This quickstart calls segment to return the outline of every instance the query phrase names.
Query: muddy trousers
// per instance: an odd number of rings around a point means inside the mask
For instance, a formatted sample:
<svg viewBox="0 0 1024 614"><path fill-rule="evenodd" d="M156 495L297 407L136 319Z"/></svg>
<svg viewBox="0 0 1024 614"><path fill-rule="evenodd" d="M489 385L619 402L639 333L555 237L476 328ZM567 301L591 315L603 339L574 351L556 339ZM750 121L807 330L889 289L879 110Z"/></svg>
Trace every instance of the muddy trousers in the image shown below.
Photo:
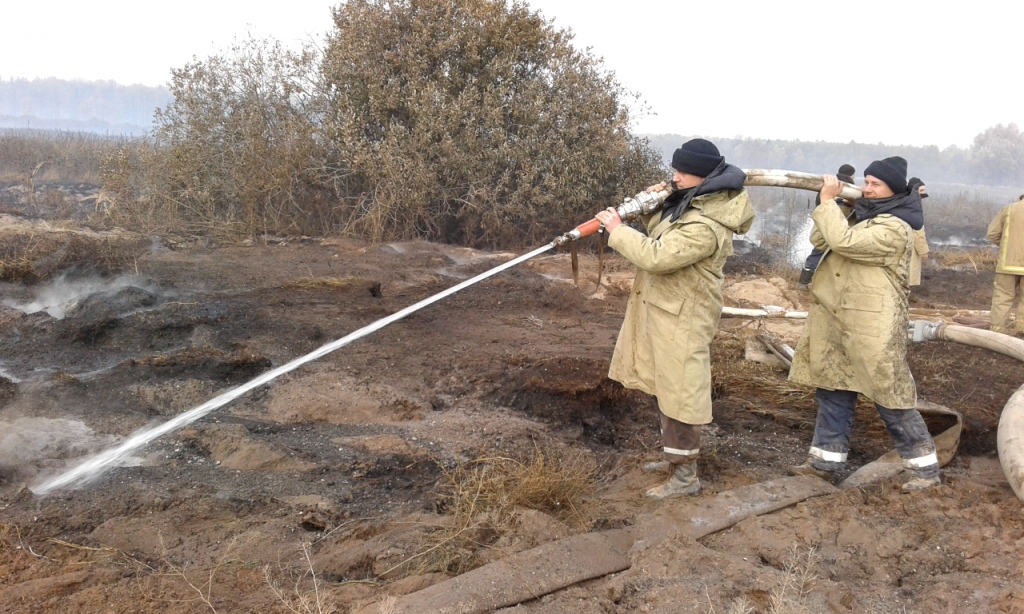
<svg viewBox="0 0 1024 614"><path fill-rule="evenodd" d="M1012 274L996 273L994 282L992 303L990 317L990 330L1003 333L1012 334L1013 332L1008 325L1008 317L1013 307L1015 296L1017 300L1017 307L1015 315L1017 332L1024 332L1024 286L1024 276Z"/></svg>
<svg viewBox="0 0 1024 614"><path fill-rule="evenodd" d="M701 425L696 425L684 423L669 417L661 412L661 429L664 457L670 464L675 465L692 463L696 461L700 450Z"/></svg>
<svg viewBox="0 0 1024 614"><path fill-rule="evenodd" d="M846 463L858 392L839 390L833 391L819 388L816 392L818 407L815 431L809 454L812 466L828 471L841 470ZM938 477L940 472L934 442L920 413L915 409L890 409L875 403L876 408L894 441L905 468L912 470L915 476L928 479Z"/></svg>

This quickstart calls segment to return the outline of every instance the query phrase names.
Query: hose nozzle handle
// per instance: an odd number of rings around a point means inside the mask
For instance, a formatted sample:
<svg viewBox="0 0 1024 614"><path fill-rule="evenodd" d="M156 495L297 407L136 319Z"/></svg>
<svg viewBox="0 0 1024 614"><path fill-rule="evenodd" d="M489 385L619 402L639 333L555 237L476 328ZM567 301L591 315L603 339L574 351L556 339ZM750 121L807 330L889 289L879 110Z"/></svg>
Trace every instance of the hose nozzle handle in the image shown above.
<svg viewBox="0 0 1024 614"><path fill-rule="evenodd" d="M670 189L657 192L641 192L630 198L626 198L616 210L623 221L629 221L642 215L646 215L658 211L671 193ZM570 231L556 238L553 242L557 247L596 233L601 227L601 222L595 218L593 218Z"/></svg>

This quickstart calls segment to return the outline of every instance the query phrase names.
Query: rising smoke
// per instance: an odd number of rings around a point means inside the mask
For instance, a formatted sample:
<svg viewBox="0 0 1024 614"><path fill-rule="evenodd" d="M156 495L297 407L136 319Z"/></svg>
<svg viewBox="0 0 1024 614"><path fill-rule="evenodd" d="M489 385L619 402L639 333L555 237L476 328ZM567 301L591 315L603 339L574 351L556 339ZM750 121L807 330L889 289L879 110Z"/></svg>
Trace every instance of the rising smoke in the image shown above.
<svg viewBox="0 0 1024 614"><path fill-rule="evenodd" d="M141 278L134 276L124 275L111 280L102 279L101 277L69 279L64 275L46 285L39 287L33 300L23 303L7 299L1 302L6 306L30 314L42 311L56 319L63 319L84 299L94 294L115 292L130 287L136 287L152 291L151 285Z"/></svg>
<svg viewBox="0 0 1024 614"><path fill-rule="evenodd" d="M0 478L29 479L41 473L51 473L64 469L67 463L73 464L75 459L83 457L112 444L116 438L97 434L83 423L77 420L21 417L11 422L0 421ZM128 464L135 464L138 460L132 460ZM67 461L54 459L71 459Z"/></svg>

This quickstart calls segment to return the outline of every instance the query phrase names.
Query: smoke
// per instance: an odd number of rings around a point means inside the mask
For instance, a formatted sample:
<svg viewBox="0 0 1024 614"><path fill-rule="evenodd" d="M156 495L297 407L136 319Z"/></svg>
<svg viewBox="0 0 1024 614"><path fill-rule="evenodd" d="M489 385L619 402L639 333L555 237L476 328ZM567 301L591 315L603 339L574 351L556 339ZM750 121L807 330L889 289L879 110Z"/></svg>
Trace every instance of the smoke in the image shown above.
<svg viewBox="0 0 1024 614"><path fill-rule="evenodd" d="M2 305L30 314L44 311L54 319L62 319L82 300L94 294L112 292L129 287L149 289L140 279L134 276L123 275L111 280L105 280L101 278L86 278L70 280L63 276L56 279L49 284L42 286L37 290L35 299L22 304L12 300L4 300Z"/></svg>
<svg viewBox="0 0 1024 614"><path fill-rule="evenodd" d="M81 458L113 443L117 438L96 434L82 422L68 419L30 418L24 417L10 422L0 421L0 476L16 476L21 479L27 479L43 471L63 470L67 465L66 461ZM131 459L127 464L137 464L140 459Z"/></svg>
<svg viewBox="0 0 1024 614"><path fill-rule="evenodd" d="M792 264L802 267L806 259L814 248L810 241L810 235L814 225L814 221L808 218L804 224L800 227L793 240L793 246L789 261Z"/></svg>
<svg viewBox="0 0 1024 614"><path fill-rule="evenodd" d="M986 247L991 245L985 238L973 237L964 237L953 235L946 238L932 239L934 238L928 237L928 244L934 247L959 247L963 248L970 247Z"/></svg>

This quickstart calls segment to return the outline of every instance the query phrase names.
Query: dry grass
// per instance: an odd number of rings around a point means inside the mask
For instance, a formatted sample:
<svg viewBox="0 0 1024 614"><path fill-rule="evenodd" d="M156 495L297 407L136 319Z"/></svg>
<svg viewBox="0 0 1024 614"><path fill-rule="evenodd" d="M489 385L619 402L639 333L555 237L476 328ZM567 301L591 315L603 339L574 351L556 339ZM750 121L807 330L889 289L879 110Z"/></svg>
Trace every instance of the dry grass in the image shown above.
<svg viewBox="0 0 1024 614"><path fill-rule="evenodd" d="M524 461L500 457L481 458L446 473L447 485L451 503L450 512L457 518L470 518L480 511L494 513L501 524L510 520L516 508L528 508L548 513L577 524L585 524L581 503L593 489L594 466L580 454L554 462L541 451L535 451L531 458Z"/></svg>
<svg viewBox="0 0 1024 614"><path fill-rule="evenodd" d="M768 596L767 609L760 610L743 595L731 600L726 614L752 614L763 610L766 614L811 614L815 612L807 602L807 598L813 588L815 580L818 578L817 569L820 565L820 557L813 546L803 550L794 542L783 564L783 575ZM707 614L716 614L717 612L705 587L708 604Z"/></svg>
<svg viewBox="0 0 1024 614"><path fill-rule="evenodd" d="M259 366L266 366L270 364L267 358L246 348L239 349L233 352L228 352L207 346L185 348L168 353L143 356L131 360L136 364L155 367L187 367L204 364L210 362L217 362L232 367Z"/></svg>
<svg viewBox="0 0 1024 614"><path fill-rule="evenodd" d="M776 259L758 267L759 273L764 276L770 278L781 278L794 284L798 281L800 275L801 269L794 266L784 259Z"/></svg>
<svg viewBox="0 0 1024 614"><path fill-rule="evenodd" d="M294 578L294 584L290 592L282 589L279 582L274 579L269 565L264 567L264 574L267 584L280 603L290 612L294 614L333 614L337 611L337 607L329 602L323 589L322 582L317 576L311 554L311 544L304 542L301 547L305 566L302 572ZM303 582L309 583L309 589L303 588Z"/></svg>
<svg viewBox="0 0 1024 614"><path fill-rule="evenodd" d="M0 256L0 280L17 282L32 276L33 272L32 261L28 256L21 254L13 254L6 256Z"/></svg>
<svg viewBox="0 0 1024 614"><path fill-rule="evenodd" d="M21 233L0 237L0 281L34 283L51 278L69 269L93 270L101 274L114 274L128 270L136 266L140 256L148 251L148 240L140 238L123 238L100 237L68 232L46 232L42 233Z"/></svg>
<svg viewBox="0 0 1024 614"><path fill-rule="evenodd" d="M383 598L378 604L378 614L394 614L396 606L397 600L395 597L388 595Z"/></svg>
<svg viewBox="0 0 1024 614"><path fill-rule="evenodd" d="M716 398L726 398L757 414L769 416L776 420L789 424L811 426L814 422L814 389L788 382L786 373L776 368L744 359L746 339L738 336L717 336L712 344L712 361L713 393Z"/></svg>
<svg viewBox="0 0 1024 614"><path fill-rule="evenodd" d="M80 132L37 130L23 129L18 130L4 129L0 131L0 182L32 182L55 181L96 183L100 181L101 163L104 153L112 150L124 141L120 138L113 138Z"/></svg>
<svg viewBox="0 0 1024 614"><path fill-rule="evenodd" d="M86 587L61 596L62 611L92 611L96 603L90 592L100 586L109 608L138 612L235 612L246 602L245 611L288 614L335 614L338 610L336 594L315 573L309 544L302 544L300 563L272 574L269 566L240 560L237 555L240 539L232 537L212 564L197 566L175 561L163 546L163 554L148 562L118 548L86 546L51 537L28 539L17 525L0 524L0 569L4 573L5 589L21 585L31 585L48 578L59 579L69 573L92 569L97 587ZM54 595L46 587L40 595L34 587L31 592L17 593L24 608L16 611L51 611L45 608L29 609L43 604Z"/></svg>
<svg viewBox="0 0 1024 614"><path fill-rule="evenodd" d="M319 277L307 276L292 281L287 284L290 287L309 290L316 289L346 289L363 281L356 277Z"/></svg>
<svg viewBox="0 0 1024 614"><path fill-rule="evenodd" d="M949 248L938 250L932 250L929 254L929 259L936 265L942 268L964 268L968 266L973 267L975 272L993 269L998 258L998 250L993 247L977 247L973 248Z"/></svg>
<svg viewBox="0 0 1024 614"><path fill-rule="evenodd" d="M389 572L406 566L410 572L419 573L442 571L458 574L472 569L473 552L498 536L515 530L516 510L523 508L537 510L557 517L571 525L585 529L589 524L586 508L587 497L593 492L596 472L592 462L581 453L556 460L536 449L530 458L523 460L501 457L484 457L444 471L442 508L455 519L449 527L429 533L424 549L394 567Z"/></svg>
<svg viewBox="0 0 1024 614"><path fill-rule="evenodd" d="M813 546L805 551L801 550L795 543L791 546L789 554L784 563L784 575L778 586L771 591L770 600L769 614L810 614L811 612L805 600L818 576L816 570L820 563L820 558Z"/></svg>

